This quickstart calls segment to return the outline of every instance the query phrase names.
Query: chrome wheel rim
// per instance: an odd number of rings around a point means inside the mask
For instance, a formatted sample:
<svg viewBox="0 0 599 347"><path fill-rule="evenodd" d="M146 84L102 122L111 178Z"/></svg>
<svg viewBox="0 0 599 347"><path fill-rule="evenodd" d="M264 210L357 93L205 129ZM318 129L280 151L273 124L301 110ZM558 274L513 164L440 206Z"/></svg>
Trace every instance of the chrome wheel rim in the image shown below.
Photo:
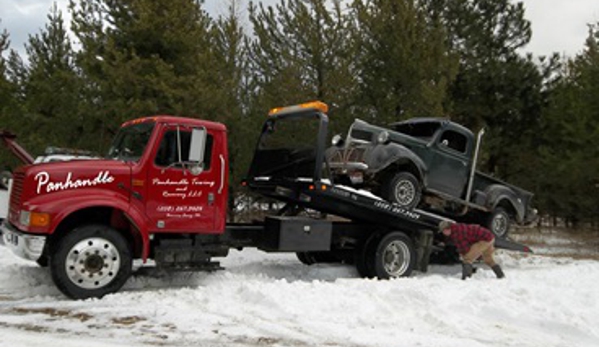
<svg viewBox="0 0 599 347"><path fill-rule="evenodd" d="M393 241L386 247L383 256L383 265L387 273L392 277L399 277L404 274L407 270L409 266L410 260L410 254L408 246L404 242L398 241Z"/></svg>
<svg viewBox="0 0 599 347"><path fill-rule="evenodd" d="M507 216L504 214L498 214L493 218L492 223L492 230L495 234L497 236L503 236L507 233L508 220Z"/></svg>
<svg viewBox="0 0 599 347"><path fill-rule="evenodd" d="M396 202L403 206L408 206L414 201L416 194L416 190L414 184L410 181L406 180L402 180L395 186L394 197L395 195Z"/></svg>
<svg viewBox="0 0 599 347"><path fill-rule="evenodd" d="M101 288L113 281L119 270L121 262L121 258L118 250L112 242L102 238L87 238L74 245L68 253L65 265L66 273L70 281L79 287L87 289Z"/></svg>

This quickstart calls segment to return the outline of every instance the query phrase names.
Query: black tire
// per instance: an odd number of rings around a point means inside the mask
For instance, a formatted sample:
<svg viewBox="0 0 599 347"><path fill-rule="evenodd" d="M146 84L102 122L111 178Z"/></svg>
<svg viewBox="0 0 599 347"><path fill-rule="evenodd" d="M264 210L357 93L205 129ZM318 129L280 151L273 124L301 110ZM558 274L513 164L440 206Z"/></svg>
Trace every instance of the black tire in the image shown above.
<svg viewBox="0 0 599 347"><path fill-rule="evenodd" d="M47 256L43 255L41 257L36 260L36 262L40 267L45 268L49 266L49 260Z"/></svg>
<svg viewBox="0 0 599 347"><path fill-rule="evenodd" d="M391 179L384 183L382 189L382 197L389 201L407 209L412 209L417 206L420 202L422 190L421 186L417 178L409 172L400 172L391 177Z"/></svg>
<svg viewBox="0 0 599 347"><path fill-rule="evenodd" d="M297 252L296 255L299 261L306 265L312 265L318 263L337 263L342 261L334 252L330 251L321 251L319 252Z"/></svg>
<svg viewBox="0 0 599 347"><path fill-rule="evenodd" d="M309 252L296 252L296 255L299 261L304 264L307 265L312 265L316 263L316 261Z"/></svg>
<svg viewBox="0 0 599 347"><path fill-rule="evenodd" d="M488 214L484 226L490 230L497 237L501 238L505 238L508 236L511 225L511 219L509 213L502 207L497 207L493 212Z"/></svg>
<svg viewBox="0 0 599 347"><path fill-rule="evenodd" d="M381 279L385 279L401 277L406 277L410 275L414 269L417 260L417 256L413 242L407 235L401 232L391 232L383 237L376 245L376 249L373 255L373 268L375 277Z"/></svg>
<svg viewBox="0 0 599 347"><path fill-rule="evenodd" d="M100 298L107 294L116 292L122 287L131 274L132 258L129 245L124 236L117 231L107 226L94 224L76 228L60 239L56 245L54 253L50 259L50 269L53 281L60 291L72 299Z"/></svg>
<svg viewBox="0 0 599 347"><path fill-rule="evenodd" d="M357 247L355 251L355 258L354 262L357 270L360 276L366 278L374 278L375 276L373 260L374 260L375 247L378 241L379 235L374 234L362 242L361 246Z"/></svg>

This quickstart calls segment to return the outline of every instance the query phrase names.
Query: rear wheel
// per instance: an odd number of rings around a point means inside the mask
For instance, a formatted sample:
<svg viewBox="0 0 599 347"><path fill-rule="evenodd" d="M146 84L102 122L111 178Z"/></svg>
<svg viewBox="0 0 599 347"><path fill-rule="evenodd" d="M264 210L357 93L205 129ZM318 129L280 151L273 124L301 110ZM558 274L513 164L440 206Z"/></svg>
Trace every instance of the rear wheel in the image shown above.
<svg viewBox="0 0 599 347"><path fill-rule="evenodd" d="M409 276L415 267L416 261L416 252L412 240L405 234L401 232L392 232L385 235L374 235L367 239L360 248L356 249L356 255L355 262L357 270L362 277L371 278L387 279L391 278Z"/></svg>
<svg viewBox="0 0 599 347"><path fill-rule="evenodd" d="M407 209L412 209L419 204L421 197L421 187L417 178L409 172L399 172L383 185L382 190L382 197L391 202L399 205Z"/></svg>
<svg viewBox="0 0 599 347"><path fill-rule="evenodd" d="M83 299L93 297L100 297L118 291L131 275L132 259L130 248L124 236L117 231L107 226L101 225L86 225L73 230L61 239L56 246L56 250L50 259L50 268L53 280L58 288L67 296L74 299Z"/></svg>
<svg viewBox="0 0 599 347"><path fill-rule="evenodd" d="M374 254L373 265L374 275L380 279L386 279L400 277L405 277L410 275L414 268L416 263L416 255L415 248L411 239L405 234L401 232L391 232L383 237L377 245Z"/></svg>

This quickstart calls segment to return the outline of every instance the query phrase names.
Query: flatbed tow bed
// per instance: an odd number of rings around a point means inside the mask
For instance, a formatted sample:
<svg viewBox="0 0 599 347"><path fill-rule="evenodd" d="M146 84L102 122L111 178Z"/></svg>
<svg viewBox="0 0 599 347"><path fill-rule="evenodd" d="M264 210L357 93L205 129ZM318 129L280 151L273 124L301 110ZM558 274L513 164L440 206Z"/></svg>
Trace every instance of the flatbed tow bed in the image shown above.
<svg viewBox="0 0 599 347"><path fill-rule="evenodd" d="M255 230L248 235L247 228L231 225L227 228L233 240L247 239L246 246L255 246L266 251L281 252L297 252L299 260L308 264L319 262L341 262L355 264L361 276L384 278L407 276L414 270L427 271L431 253L443 251L437 232L439 222L448 218L418 209L408 210L366 192L335 184L321 177L326 171L324 156L328 119L325 113L313 108L278 111L270 116L264 127L245 183L254 193L287 203L277 216L266 217L263 228L254 226ZM505 239L497 238L495 247L526 252L532 251L527 247ZM313 211L327 216L319 218L302 216L298 211ZM310 126L295 124L291 126L282 126L286 122L297 123L311 121L317 124ZM293 138L298 129L313 129L302 136ZM276 135L276 131L292 130L290 134ZM317 139L311 141L307 136L318 133ZM270 142L278 143L276 138L285 140L273 146ZM305 143L313 143L313 148L306 148ZM301 148L293 148L293 141Z"/></svg>

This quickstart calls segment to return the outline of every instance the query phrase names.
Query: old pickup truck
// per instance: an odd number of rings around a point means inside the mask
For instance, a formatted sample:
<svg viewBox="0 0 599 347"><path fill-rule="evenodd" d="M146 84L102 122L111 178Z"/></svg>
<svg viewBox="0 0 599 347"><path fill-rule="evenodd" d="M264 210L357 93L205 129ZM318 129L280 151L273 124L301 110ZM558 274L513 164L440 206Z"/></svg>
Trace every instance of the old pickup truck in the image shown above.
<svg viewBox="0 0 599 347"><path fill-rule="evenodd" d="M506 237L512 223L527 224L536 219L536 211L530 205L533 194L527 191L475 170L484 128L476 136L468 129L452 121L441 118L415 118L390 125L389 129L373 125L358 119L352 125L346 138L336 135L333 139L333 147L328 149L326 158L333 180L338 183L369 189L375 194L393 203L409 209L417 207L445 215L460 221L480 224L490 229L499 237Z"/></svg>

